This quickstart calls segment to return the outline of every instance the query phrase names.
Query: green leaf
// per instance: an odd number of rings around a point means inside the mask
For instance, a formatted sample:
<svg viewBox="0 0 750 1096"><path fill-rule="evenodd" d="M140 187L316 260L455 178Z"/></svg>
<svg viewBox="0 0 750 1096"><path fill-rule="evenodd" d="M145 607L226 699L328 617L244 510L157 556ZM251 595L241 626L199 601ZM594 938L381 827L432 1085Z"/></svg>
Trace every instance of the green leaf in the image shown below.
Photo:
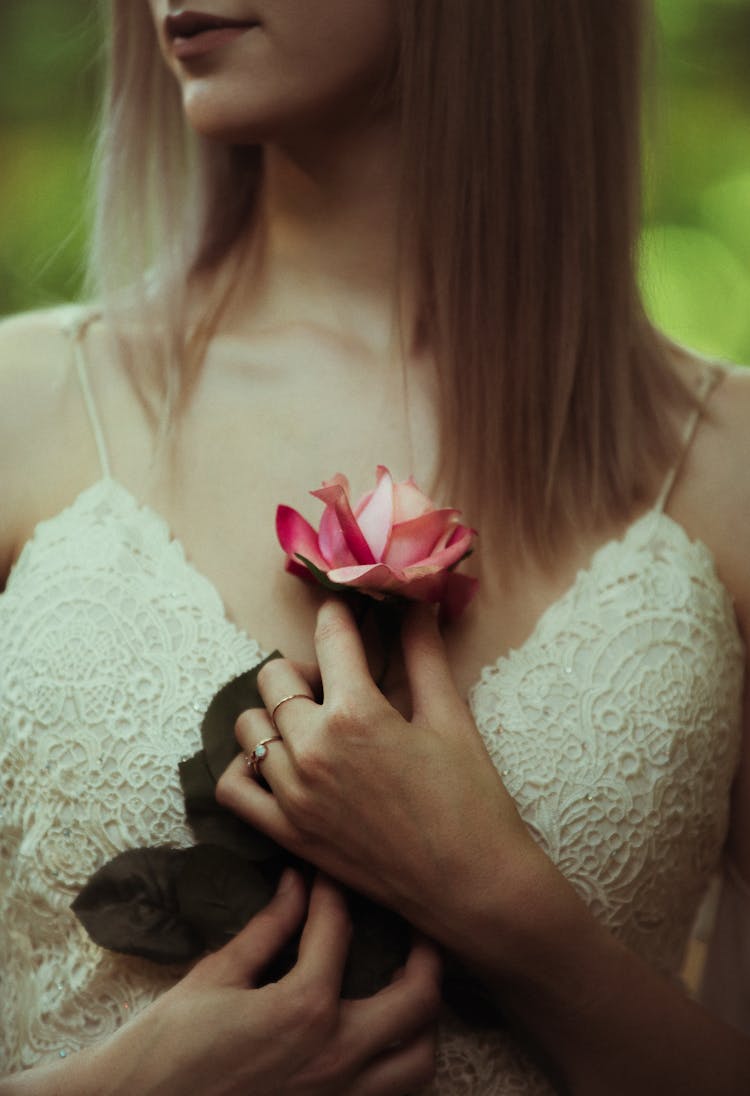
<svg viewBox="0 0 750 1096"><path fill-rule="evenodd" d="M223 946L239 932L251 918L267 905L275 891L275 882L256 865L250 864L241 856L223 847L205 844L187 850L176 883L176 893L181 917L202 939L206 949L213 950ZM279 868L272 876L278 876Z"/></svg>
<svg viewBox="0 0 750 1096"><path fill-rule="evenodd" d="M348 902L352 925L352 937L342 985L342 996L346 998L360 998L372 995L389 983L397 969L403 965L409 952L411 937L411 928L403 918L366 898L353 892L348 892Z"/></svg>
<svg viewBox="0 0 750 1096"><path fill-rule="evenodd" d="M115 857L93 875L71 906L91 938L102 947L164 964L185 962L224 945L270 902L284 866L293 865L311 881L315 870L281 849L278 856L255 865L226 847L204 844L185 849L162 847L132 849ZM411 943L411 928L400 916L351 891L348 897L353 932L342 985L343 998L361 998L374 994L391 980L395 971L405 963ZM496 1026L504 1021L502 1010L488 989L448 956L443 991L446 1003L467 1023L475 1027ZM300 935L295 936L273 958L257 982L262 985L282 978L296 962Z"/></svg>
<svg viewBox="0 0 750 1096"><path fill-rule="evenodd" d="M215 793L216 783L207 765L205 751L201 750L194 755L178 764L181 785L186 806L186 814L188 806L191 811L201 811L212 810L216 803Z"/></svg>
<svg viewBox="0 0 750 1096"><path fill-rule="evenodd" d="M73 902L71 908L90 936L100 946L125 954L142 956L159 963L174 963L192 959L203 952L202 937L181 916L177 894L177 884L188 850L159 846L125 851L108 862L91 877Z"/></svg>
<svg viewBox="0 0 750 1096"><path fill-rule="evenodd" d="M268 661L283 657L279 651L274 651L258 665L234 678L221 688L212 700L204 716L201 728L201 733L208 769L216 783L240 749L234 734L234 727L237 719L244 710L264 707L257 686L257 674Z"/></svg>
<svg viewBox="0 0 750 1096"><path fill-rule="evenodd" d="M295 557L307 568L319 584L327 589L338 592L344 592L351 593L353 588L346 585L334 582L327 577L326 573L321 570L307 558L296 552Z"/></svg>
<svg viewBox="0 0 750 1096"><path fill-rule="evenodd" d="M199 844L187 849L160 847L135 849L118 855L93 874L71 906L92 939L102 947L164 963L182 962L224 945L269 903L283 868L289 864L302 871L309 884L316 870L216 803L215 783L239 750L234 734L235 721L245 708L263 706L257 687L257 675L263 663L229 682L212 700L201 727L204 749L179 765L187 819ZM385 986L408 956L412 931L403 919L360 895L349 893L352 936L341 992L347 998L367 997ZM489 992L456 964L447 962L444 998L466 1022L479 1027L502 1023L502 1013ZM269 963L258 984L283 978L297 960L299 936L290 940ZM378 616L386 647L393 641L401 606L381 606ZM282 656L276 651L264 661Z"/></svg>

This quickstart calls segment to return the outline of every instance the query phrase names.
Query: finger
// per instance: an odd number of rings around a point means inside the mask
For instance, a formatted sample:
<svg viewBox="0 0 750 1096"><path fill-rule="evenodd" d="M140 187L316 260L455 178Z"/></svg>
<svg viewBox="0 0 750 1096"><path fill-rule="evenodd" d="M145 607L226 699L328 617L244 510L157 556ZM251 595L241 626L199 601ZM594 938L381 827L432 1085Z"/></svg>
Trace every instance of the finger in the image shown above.
<svg viewBox="0 0 750 1096"><path fill-rule="evenodd" d="M242 714L235 728L237 738L244 751L245 776L264 790L268 787L284 817L299 821L299 816L294 813L296 803L299 810L298 801L294 799L294 790L300 786L296 768L294 732L287 737L280 737L271 723L269 714L263 709L252 709ZM259 744L264 744L263 756L259 758L256 751ZM254 800L252 804L256 803L262 810L263 802ZM256 759L253 765L253 755Z"/></svg>
<svg viewBox="0 0 750 1096"><path fill-rule="evenodd" d="M404 966L384 989L370 999L378 1008L378 1013L373 1012L373 1016L382 1015L385 1026L396 1041L400 1029L403 1038L411 1036L436 1019L441 1003L440 989L443 965L439 950L425 937L418 935Z"/></svg>
<svg viewBox="0 0 750 1096"><path fill-rule="evenodd" d="M307 900L306 890L300 873L288 868L282 875L275 895L263 910L250 920L237 936L211 957L211 971L218 980L231 985L253 985L257 977L275 955L299 927L304 916Z"/></svg>
<svg viewBox="0 0 750 1096"><path fill-rule="evenodd" d="M319 665L315 662L306 662L293 660L289 660L291 666L300 674L307 684L314 697L320 698L322 685Z"/></svg>
<svg viewBox="0 0 750 1096"><path fill-rule="evenodd" d="M378 1057L365 1066L356 1079L347 1089L347 1096L387 1096L394 1092L412 1092L428 1084L435 1075L437 1040L437 1028L432 1026L417 1037Z"/></svg>
<svg viewBox="0 0 750 1096"><path fill-rule="evenodd" d="M314 639L317 659L319 664L325 701L351 695L355 691L371 689L377 691L370 674L362 640L351 612L339 599L328 598L319 609Z"/></svg>
<svg viewBox="0 0 750 1096"><path fill-rule="evenodd" d="M417 930L412 930L412 945L405 966L398 971L399 975L412 975L416 974L420 977L427 977L439 984L443 974L443 962L441 950L429 937Z"/></svg>
<svg viewBox="0 0 750 1096"><path fill-rule="evenodd" d="M338 1000L351 937L351 923L345 898L340 888L325 875L319 874L316 878L311 892L307 919L300 943L296 974L308 981L324 986Z"/></svg>
<svg viewBox="0 0 750 1096"><path fill-rule="evenodd" d="M411 1040L437 1019L441 1002L440 989L441 963L438 953L432 945L424 941L414 945L403 972L386 987L372 997L348 1003L344 1010L345 1040L356 1047L356 1061L362 1063L395 1044L403 1044Z"/></svg>
<svg viewBox="0 0 750 1096"><path fill-rule="evenodd" d="M428 717L432 711L445 712L446 697L458 697L444 643L439 631L437 617L431 606L420 603L409 608L402 629L402 645L404 660L411 696L413 713Z"/></svg>
<svg viewBox="0 0 750 1096"><path fill-rule="evenodd" d="M293 734L295 730L309 727L312 719L319 714L319 706L315 703L311 688L304 676L293 663L283 658L268 663L260 670L257 681L260 693L275 729L283 736L288 733Z"/></svg>
<svg viewBox="0 0 750 1096"><path fill-rule="evenodd" d="M301 853L301 836L295 826L288 820L276 796L258 783L249 772L244 756L239 753L223 773L217 785L216 796L218 802L270 837L283 847L297 853ZM262 764L267 765L268 756Z"/></svg>
<svg viewBox="0 0 750 1096"><path fill-rule="evenodd" d="M291 764L281 732L274 726L266 709L255 708L244 711L237 720L235 726L235 736L244 753L244 758L247 768L247 775L254 777L261 774L268 781L268 771L272 761L279 762L275 770L280 778L285 774L288 779L291 774ZM252 762L253 751L262 745L266 746L261 757L256 756L255 767Z"/></svg>
<svg viewBox="0 0 750 1096"><path fill-rule="evenodd" d="M277 733L271 722L269 712L264 708L251 708L243 711L235 722L235 736L242 749L249 754L256 743Z"/></svg>

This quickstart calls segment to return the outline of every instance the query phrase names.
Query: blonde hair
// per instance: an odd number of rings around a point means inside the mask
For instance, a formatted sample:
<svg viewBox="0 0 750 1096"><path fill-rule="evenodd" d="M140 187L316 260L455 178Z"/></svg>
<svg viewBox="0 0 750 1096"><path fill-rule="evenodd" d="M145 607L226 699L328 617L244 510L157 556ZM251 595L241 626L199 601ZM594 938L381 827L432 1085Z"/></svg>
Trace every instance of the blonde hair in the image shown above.
<svg viewBox="0 0 750 1096"><path fill-rule="evenodd" d="M627 517L653 493L654 477L674 455L676 443L668 410L687 398L667 360L666 341L646 318L636 285L636 257L641 215L640 138L644 48L650 24L647 0L470 0L397 0L401 34L396 90L401 109L403 174L401 232L404 255L417 264L421 290L420 323L437 361L442 391L441 477L484 530L549 561L565 536ZM99 148L99 188L90 285L105 304L134 294L157 334L152 390L176 402L187 393L231 289L232 242L251 224L262 166L258 149L220 147L195 136L185 124L176 83L161 60L147 5L113 0L110 75ZM213 268L218 276L196 332L187 338L186 299L191 274Z"/></svg>

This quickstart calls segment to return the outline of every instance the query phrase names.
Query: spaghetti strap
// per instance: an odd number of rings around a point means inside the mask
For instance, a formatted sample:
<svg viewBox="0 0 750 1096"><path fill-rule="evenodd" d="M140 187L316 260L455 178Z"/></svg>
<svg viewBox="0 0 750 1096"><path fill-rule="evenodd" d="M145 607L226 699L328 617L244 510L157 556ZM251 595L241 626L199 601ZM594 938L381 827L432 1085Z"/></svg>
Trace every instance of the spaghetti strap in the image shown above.
<svg viewBox="0 0 750 1096"><path fill-rule="evenodd" d="M99 312L91 311L63 326L66 333L70 336L76 370L97 450L103 478L111 479L111 466L100 418L89 380L84 349L84 338L89 327L99 316Z"/></svg>
<svg viewBox="0 0 750 1096"><path fill-rule="evenodd" d="M696 396L696 403L686 421L683 431L678 456L673 466L669 469L654 507L658 511L663 511L669 499L670 495L694 438L701 419L712 393L724 374L723 368L714 363L710 363L705 368L700 379Z"/></svg>

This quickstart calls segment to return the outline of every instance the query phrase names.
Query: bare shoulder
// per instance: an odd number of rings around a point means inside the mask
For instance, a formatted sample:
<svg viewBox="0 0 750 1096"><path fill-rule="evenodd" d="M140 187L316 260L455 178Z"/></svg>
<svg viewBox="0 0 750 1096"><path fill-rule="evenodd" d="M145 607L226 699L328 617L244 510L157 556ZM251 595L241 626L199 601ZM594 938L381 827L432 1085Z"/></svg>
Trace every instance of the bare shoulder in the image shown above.
<svg viewBox="0 0 750 1096"><path fill-rule="evenodd" d="M67 364L70 339L67 326L74 322L77 311L70 308L55 308L18 314L0 320L0 384L3 398L0 410L13 423L16 407L7 405L7 399L31 403L32 388L38 384L49 386L55 379L59 383Z"/></svg>
<svg viewBox="0 0 750 1096"><path fill-rule="evenodd" d="M738 598L742 595L750 617L750 474L750 367L734 367L726 370L708 406L706 420L697 439L697 456L704 464L703 497L710 519L718 521L724 532L722 553L734 577L735 593Z"/></svg>
<svg viewBox="0 0 750 1096"><path fill-rule="evenodd" d="M81 476L81 462L89 459L86 439L81 429L83 408L72 366L70 327L80 313L80 309L65 307L25 313L0 321L0 515L0 577L3 582L23 539L36 520L54 507L56 495L65 495L66 480Z"/></svg>
<svg viewBox="0 0 750 1096"><path fill-rule="evenodd" d="M750 433L747 428L750 423L750 365L742 366L725 366L722 378L711 401L714 416L718 418L728 432L727 440L731 442L734 450L737 446L745 452L750 452Z"/></svg>
<svg viewBox="0 0 750 1096"><path fill-rule="evenodd" d="M717 461L719 452L723 451L728 474L728 481L714 516L722 524L719 535L726 586L732 595L741 632L750 659L750 367L729 371L716 394L715 421L713 447ZM738 870L746 881L750 882L750 663L746 675L744 711L744 746L733 792L729 852Z"/></svg>
<svg viewBox="0 0 750 1096"><path fill-rule="evenodd" d="M705 425L701 431L706 449L704 455L715 467L724 484L720 495L725 505L736 511L738 518L750 519L750 408L750 366L735 366L726 368L708 405Z"/></svg>
<svg viewBox="0 0 750 1096"><path fill-rule="evenodd" d="M691 537L706 544L712 552L719 576L731 595L746 639L750 642L750 474L750 367L723 365L719 382L714 387L680 471L669 505L671 515L683 525ZM685 354L682 362L687 382L692 386L708 366L704 359Z"/></svg>
<svg viewBox="0 0 750 1096"><path fill-rule="evenodd" d="M720 579L732 598L740 630L750 654L750 367L726 367L711 396L683 465L669 510L691 536L707 545L712 552ZM750 882L750 678L748 674L744 708L744 737L746 745L736 777L733 798L729 851L744 878ZM687 366L695 377L704 363L694 361Z"/></svg>

